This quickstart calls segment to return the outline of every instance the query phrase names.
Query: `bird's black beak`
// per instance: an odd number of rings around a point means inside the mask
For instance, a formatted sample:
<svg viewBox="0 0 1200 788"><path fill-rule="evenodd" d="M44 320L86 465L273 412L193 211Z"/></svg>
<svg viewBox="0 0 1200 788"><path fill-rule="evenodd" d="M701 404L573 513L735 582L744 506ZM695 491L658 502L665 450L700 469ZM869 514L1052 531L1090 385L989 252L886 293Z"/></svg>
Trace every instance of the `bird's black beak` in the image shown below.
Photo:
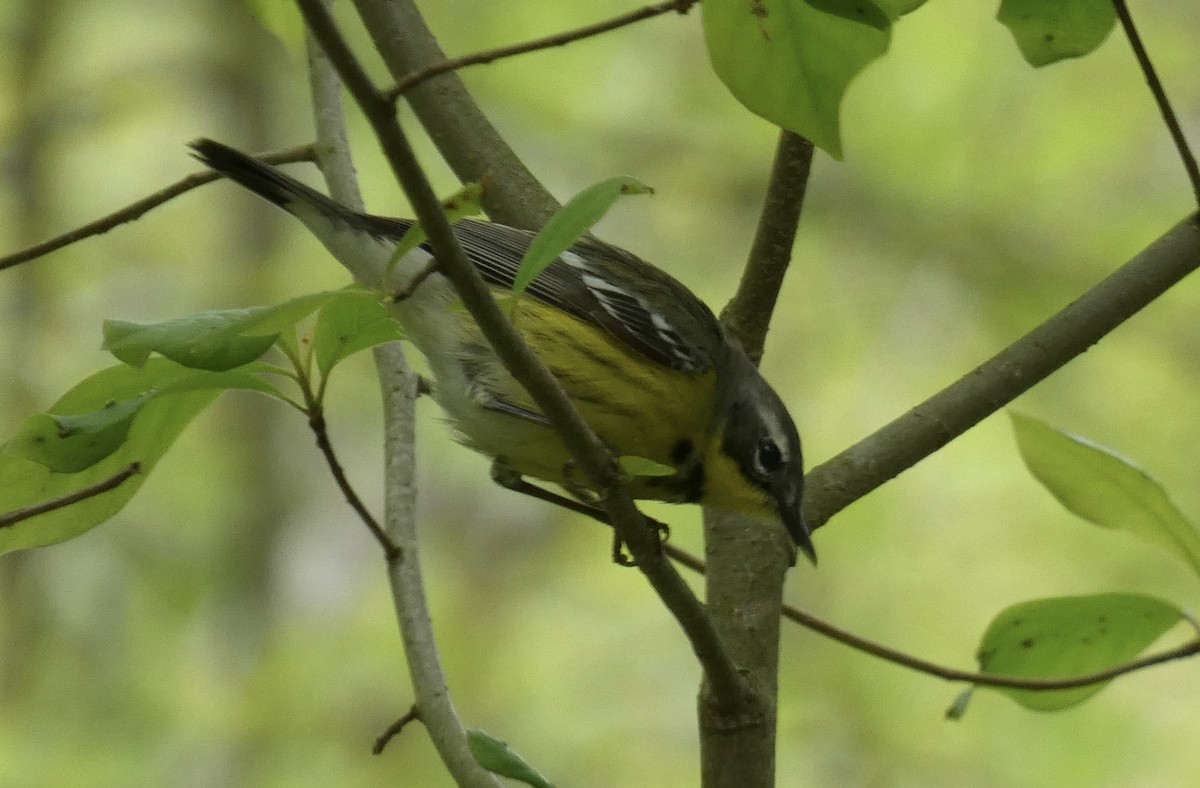
<svg viewBox="0 0 1200 788"><path fill-rule="evenodd" d="M781 519L797 548L804 553L813 565L817 566L817 558L814 545L811 538L811 533L804 516L803 510L800 504L796 503L781 509Z"/></svg>

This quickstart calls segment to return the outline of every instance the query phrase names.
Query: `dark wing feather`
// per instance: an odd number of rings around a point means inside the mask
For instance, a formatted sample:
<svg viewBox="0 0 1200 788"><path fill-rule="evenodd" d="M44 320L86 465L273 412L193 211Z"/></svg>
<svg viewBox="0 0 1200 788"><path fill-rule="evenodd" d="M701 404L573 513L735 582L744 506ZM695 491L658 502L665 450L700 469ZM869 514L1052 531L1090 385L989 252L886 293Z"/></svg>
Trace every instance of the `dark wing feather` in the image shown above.
<svg viewBox="0 0 1200 788"><path fill-rule="evenodd" d="M532 281L526 294L607 331L625 345L666 367L687 372L702 372L711 368L725 344L719 324L709 309L676 280L625 251L593 239L583 239L558 258ZM453 228L468 257L486 281L500 288L511 288L521 262L535 234L530 232L488 222L461 220ZM398 238L413 224L409 221L361 215L364 229L378 235ZM631 292L621 283L636 279L639 291Z"/></svg>

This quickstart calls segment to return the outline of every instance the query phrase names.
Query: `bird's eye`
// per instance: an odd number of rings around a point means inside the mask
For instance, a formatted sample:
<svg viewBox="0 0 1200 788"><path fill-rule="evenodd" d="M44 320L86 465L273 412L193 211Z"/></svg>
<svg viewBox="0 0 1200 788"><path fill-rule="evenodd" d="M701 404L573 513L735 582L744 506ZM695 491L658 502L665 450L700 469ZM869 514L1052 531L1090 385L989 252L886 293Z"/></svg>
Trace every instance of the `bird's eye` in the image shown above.
<svg viewBox="0 0 1200 788"><path fill-rule="evenodd" d="M757 464L762 471L766 473L771 473L781 466L783 459L782 454L777 444L769 438L763 438L758 443L756 450L756 460Z"/></svg>

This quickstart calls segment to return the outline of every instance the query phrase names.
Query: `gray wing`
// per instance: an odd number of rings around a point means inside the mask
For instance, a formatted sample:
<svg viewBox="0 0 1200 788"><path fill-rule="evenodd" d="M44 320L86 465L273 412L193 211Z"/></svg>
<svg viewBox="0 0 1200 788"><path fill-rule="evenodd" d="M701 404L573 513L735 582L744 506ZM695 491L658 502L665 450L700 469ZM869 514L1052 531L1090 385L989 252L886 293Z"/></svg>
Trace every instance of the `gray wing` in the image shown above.
<svg viewBox="0 0 1200 788"><path fill-rule="evenodd" d="M711 368L725 344L720 326L712 312L678 281L625 251L591 238L576 243L535 278L526 291L528 295L609 332L626 346L667 367L681 371L699 373ZM511 287L523 257L535 234L495 223L462 220L453 228L468 257L488 283L504 288ZM378 235L399 237L412 222L360 215L366 230ZM633 293L620 284L634 277L639 284L639 292Z"/></svg>

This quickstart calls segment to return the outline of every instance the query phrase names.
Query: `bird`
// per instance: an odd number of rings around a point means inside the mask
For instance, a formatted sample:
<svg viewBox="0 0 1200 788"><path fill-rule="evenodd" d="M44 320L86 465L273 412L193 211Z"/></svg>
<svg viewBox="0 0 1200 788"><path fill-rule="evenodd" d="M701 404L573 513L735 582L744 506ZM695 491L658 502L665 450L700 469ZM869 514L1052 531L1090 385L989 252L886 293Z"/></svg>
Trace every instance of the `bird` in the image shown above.
<svg viewBox="0 0 1200 788"><path fill-rule="evenodd" d="M634 498L703 505L748 516L766 526L784 527L795 545L815 565L816 553L802 507L804 480L801 438L785 404L709 308L682 283L632 253L585 235L540 272L525 289L513 311L513 324L556 378L588 424L616 456L648 459L657 472L630 477L627 486ZM496 474L554 483L579 497L586 494L586 480L577 479L570 455L528 393L506 369L461 303L449 279L439 272L430 246L421 243L394 260L399 243L416 221L382 217L354 211L275 168L226 145L202 137L190 144L194 156L208 167L296 217L349 270L388 270L390 292L402 293L390 306L406 335L427 360L434 380L431 391L462 444L493 459ZM459 219L452 228L470 263L498 296L512 293L514 279L535 233L485 220Z"/></svg>

